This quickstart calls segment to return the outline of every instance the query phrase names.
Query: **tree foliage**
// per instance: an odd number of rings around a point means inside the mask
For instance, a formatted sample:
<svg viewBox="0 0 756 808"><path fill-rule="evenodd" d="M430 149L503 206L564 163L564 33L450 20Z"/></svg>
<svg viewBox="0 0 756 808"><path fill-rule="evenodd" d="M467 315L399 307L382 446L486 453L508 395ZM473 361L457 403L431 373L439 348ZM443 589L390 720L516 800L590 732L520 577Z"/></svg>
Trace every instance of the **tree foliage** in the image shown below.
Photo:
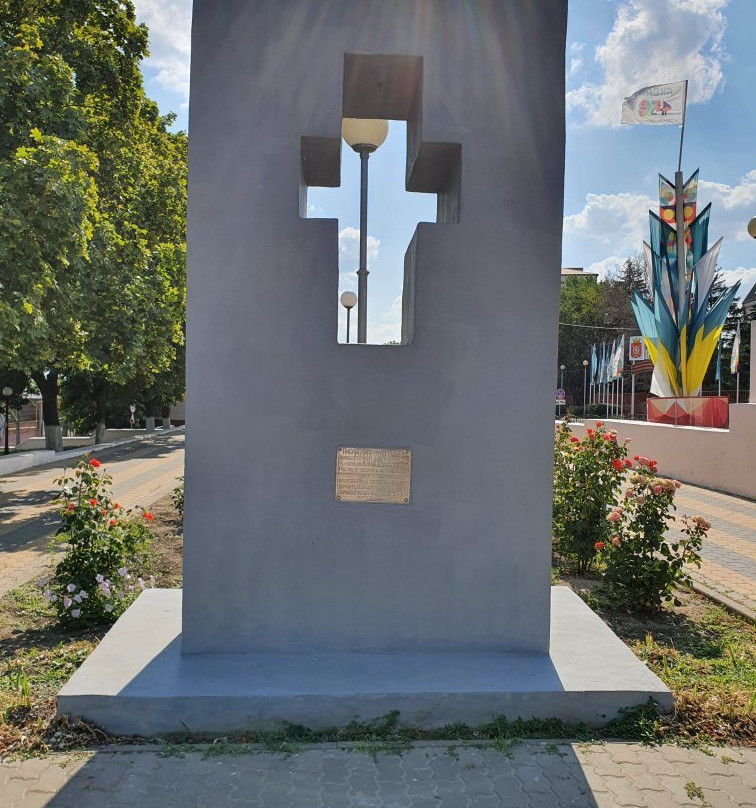
<svg viewBox="0 0 756 808"><path fill-rule="evenodd" d="M165 373L176 367L183 340L185 269L186 135L169 131L174 118L162 115L143 91L140 63L147 52L147 29L136 22L132 0L0 0L0 330L0 361L33 375L45 398L46 423L56 424L57 379L83 372L91 374L94 393L141 376L149 387L150 375Z"/></svg>

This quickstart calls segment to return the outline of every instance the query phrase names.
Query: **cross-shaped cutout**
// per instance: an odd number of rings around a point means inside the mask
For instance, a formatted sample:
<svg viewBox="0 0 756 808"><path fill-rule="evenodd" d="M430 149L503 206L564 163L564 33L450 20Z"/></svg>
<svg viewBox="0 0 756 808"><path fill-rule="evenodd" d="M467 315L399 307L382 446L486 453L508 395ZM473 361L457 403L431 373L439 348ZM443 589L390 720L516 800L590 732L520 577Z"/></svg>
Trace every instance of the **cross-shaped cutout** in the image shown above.
<svg viewBox="0 0 756 808"><path fill-rule="evenodd" d="M417 222L433 220L442 223L459 221L459 187L461 167L461 151L458 143L427 143L422 141L422 57L368 56L345 54L343 116L391 119L389 138L370 158L370 199L368 223L368 269L378 267L384 277L371 275L368 299L368 342L375 344L411 343L414 330L414 251L409 249L402 259L402 252L411 240ZM352 225L359 213L359 158L341 140L306 135L302 140L302 186L300 190L300 215L304 217L329 217L325 210L337 210L337 217L345 224L339 231L339 293L347 289L355 291L359 228ZM338 312L338 342L346 342L345 311L335 300ZM403 179L398 170L401 160L401 139L406 130L406 157ZM398 267L404 260L403 283L399 292L399 272L387 274L387 267ZM390 229L391 235L384 245L372 234L377 233L376 222L382 232ZM436 213L434 218L425 194L436 194ZM348 169L346 183L341 187L341 157ZM320 190L308 196L307 189L312 186L339 190ZM407 193L399 195L394 191L403 180ZM355 310L352 314L352 342L356 335Z"/></svg>

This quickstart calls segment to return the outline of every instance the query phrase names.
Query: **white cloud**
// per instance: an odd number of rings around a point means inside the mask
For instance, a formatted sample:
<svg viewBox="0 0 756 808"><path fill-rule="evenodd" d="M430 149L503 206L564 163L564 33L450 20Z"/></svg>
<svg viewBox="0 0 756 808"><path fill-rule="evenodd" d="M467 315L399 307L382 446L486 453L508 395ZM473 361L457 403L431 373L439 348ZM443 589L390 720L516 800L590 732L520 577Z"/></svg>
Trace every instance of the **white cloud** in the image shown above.
<svg viewBox="0 0 756 808"><path fill-rule="evenodd" d="M569 74L570 76L580 70L584 62L583 51L586 43L574 42L570 46L570 52L571 56L569 70Z"/></svg>
<svg viewBox="0 0 756 808"><path fill-rule="evenodd" d="M749 292L756 282L756 267L749 268L739 267L737 269L731 270L723 270L722 275L728 287L740 279L741 285L739 293L739 299L742 300Z"/></svg>
<svg viewBox="0 0 756 808"><path fill-rule="evenodd" d="M359 248L360 230L352 227L347 227L339 232L339 240L340 258L350 260L359 261ZM367 257L369 261L377 259L379 253L380 241L378 238L368 235L367 240Z"/></svg>
<svg viewBox="0 0 756 808"><path fill-rule="evenodd" d="M648 229L648 211L659 205L654 199L641 194L621 193L617 194L588 194L582 211L564 218L564 230L565 238L571 238L584 245L587 252L598 247L611 249L614 254L620 253L626 256L640 250Z"/></svg>
<svg viewBox="0 0 756 808"><path fill-rule="evenodd" d="M567 94L567 107L583 112L585 123L595 126L618 126L622 100L643 86L685 79L689 80L688 100L692 103L706 103L724 82L722 66L724 56L722 41L726 23L722 12L729 0L623 0L617 10L614 26L603 43L596 48L593 58L603 72L602 83L585 83Z"/></svg>
<svg viewBox="0 0 756 808"><path fill-rule="evenodd" d="M588 266L585 271L592 273L598 273L600 280L604 280L614 274L617 269L623 264L627 256L623 257L613 255L596 262Z"/></svg>
<svg viewBox="0 0 756 808"><path fill-rule="evenodd" d="M702 195L707 195L713 203L720 203L726 209L741 208L748 208L756 205L756 169L750 171L736 184L731 186L724 183L711 182L703 179L699 181L699 199Z"/></svg>
<svg viewBox="0 0 756 808"><path fill-rule="evenodd" d="M146 23L149 29L149 45L150 55L145 61L145 66L155 72L155 79L158 84L167 89L179 93L188 99L189 87L190 43L192 0L135 0L135 4L138 20Z"/></svg>

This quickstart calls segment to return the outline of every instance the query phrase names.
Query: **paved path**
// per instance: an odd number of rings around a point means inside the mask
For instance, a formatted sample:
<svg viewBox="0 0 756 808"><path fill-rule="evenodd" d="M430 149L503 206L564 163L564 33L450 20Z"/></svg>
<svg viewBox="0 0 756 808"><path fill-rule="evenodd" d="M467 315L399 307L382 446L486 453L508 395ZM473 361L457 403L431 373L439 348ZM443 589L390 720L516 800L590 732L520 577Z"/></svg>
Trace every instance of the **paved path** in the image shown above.
<svg viewBox="0 0 756 808"><path fill-rule="evenodd" d="M57 490L54 481L62 475L64 468L72 468L81 458L74 458L61 462L37 467L0 478L0 595L26 582L45 571L50 562L49 541L59 524L56 508L51 502ZM184 432L180 431L92 452L101 461L113 479L113 492L116 500L127 507L138 505L149 506L176 486L176 477L183 474L184 450Z"/></svg>
<svg viewBox="0 0 756 808"><path fill-rule="evenodd" d="M508 756L492 749L442 745L419 745L399 756L380 755L374 760L366 753L328 747L310 748L286 757L266 752L205 756L195 751L182 756L163 756L153 751L99 752L0 764L0 808L194 808L218 808L225 806L272 808L489 808L685 808L708 805L714 808L756 807L756 750L715 749L712 754L672 747L648 748L633 744L578 745L532 742L514 747Z"/></svg>
<svg viewBox="0 0 756 808"><path fill-rule="evenodd" d="M729 495L700 488L686 483L676 494L677 515L701 515L713 525L702 547L702 566L695 576L696 580L711 590L733 601L752 613L756 613L756 502Z"/></svg>

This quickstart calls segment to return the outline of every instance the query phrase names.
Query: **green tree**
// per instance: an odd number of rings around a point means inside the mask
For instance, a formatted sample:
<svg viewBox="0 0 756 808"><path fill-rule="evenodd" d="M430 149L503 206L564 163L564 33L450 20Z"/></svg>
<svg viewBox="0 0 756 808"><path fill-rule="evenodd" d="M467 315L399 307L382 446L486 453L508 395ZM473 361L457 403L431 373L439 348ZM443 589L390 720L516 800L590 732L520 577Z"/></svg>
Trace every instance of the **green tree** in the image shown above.
<svg viewBox="0 0 756 808"><path fill-rule="evenodd" d="M147 49L147 29L136 24L132 0L0 0L0 177L5 232L0 231L0 291L0 327L5 338L0 348L10 363L31 373L43 394L45 420L51 440L56 435L58 380L81 370L92 374L91 388L99 437L104 429L103 399L107 385L122 384L141 374L165 372L174 361L182 341L186 179L186 135L168 131L174 119L160 116L155 104L144 95L139 65ZM46 209L34 208L34 190L52 198ZM24 237L30 237L40 248L21 256Z"/></svg>

